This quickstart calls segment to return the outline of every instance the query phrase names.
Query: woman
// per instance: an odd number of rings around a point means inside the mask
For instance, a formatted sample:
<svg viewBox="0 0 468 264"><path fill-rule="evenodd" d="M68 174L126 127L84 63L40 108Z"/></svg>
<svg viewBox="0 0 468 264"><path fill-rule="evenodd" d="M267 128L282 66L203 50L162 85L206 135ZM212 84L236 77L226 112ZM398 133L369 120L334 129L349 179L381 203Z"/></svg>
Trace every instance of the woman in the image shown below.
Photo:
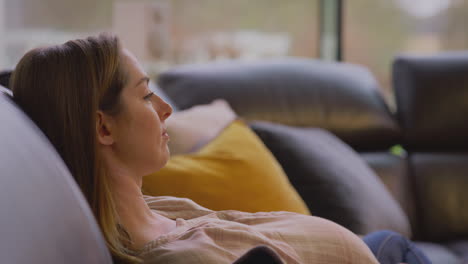
<svg viewBox="0 0 468 264"><path fill-rule="evenodd" d="M142 177L163 167L169 158L168 139L164 122L172 113L171 107L148 88L148 78L134 56L126 50L121 48L117 37L107 34L71 41L62 45L36 49L29 52L20 60L13 74L11 84L15 100L43 131L61 155L82 190L92 209L115 261L119 263L137 263L142 260L149 263L231 263L253 247L263 244L273 249L286 263L378 263L369 248L356 236L344 228L324 219L284 212L258 213L254 214L232 211L214 212L200 206L189 200L170 197L144 197L141 192ZM382 238L374 239L373 244L381 252L386 252ZM404 261L403 256L396 261Z"/></svg>

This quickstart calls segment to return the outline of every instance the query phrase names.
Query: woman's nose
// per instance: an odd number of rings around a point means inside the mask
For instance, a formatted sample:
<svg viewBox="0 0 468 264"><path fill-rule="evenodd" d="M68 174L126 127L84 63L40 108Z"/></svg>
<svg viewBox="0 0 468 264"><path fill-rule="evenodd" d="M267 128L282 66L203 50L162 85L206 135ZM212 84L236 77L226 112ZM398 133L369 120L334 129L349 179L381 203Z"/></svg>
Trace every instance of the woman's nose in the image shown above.
<svg viewBox="0 0 468 264"><path fill-rule="evenodd" d="M165 101L161 98L162 97L157 96L158 100L157 104L158 108L158 112L161 120L165 120L172 114L173 110L171 106Z"/></svg>

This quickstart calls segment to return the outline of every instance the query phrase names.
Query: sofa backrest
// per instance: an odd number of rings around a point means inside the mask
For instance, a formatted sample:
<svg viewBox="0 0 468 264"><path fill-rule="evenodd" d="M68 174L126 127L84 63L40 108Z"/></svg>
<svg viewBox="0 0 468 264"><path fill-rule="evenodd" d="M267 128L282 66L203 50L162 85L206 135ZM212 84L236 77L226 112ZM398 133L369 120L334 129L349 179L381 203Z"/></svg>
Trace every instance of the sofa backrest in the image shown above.
<svg viewBox="0 0 468 264"><path fill-rule="evenodd" d="M96 222L88 205L78 187L60 157L46 138L27 116L21 111L9 97L0 91L0 215L0 254L2 263L42 263L46 264L65 263L113 263Z"/></svg>
<svg viewBox="0 0 468 264"><path fill-rule="evenodd" d="M417 229L413 230L421 239L442 241L468 238L468 82L468 52L450 52L433 56L418 56L402 55L396 58L393 65L393 79L397 102L397 115L402 128L403 140L402 144L408 153L410 179L413 183L417 215Z"/></svg>
<svg viewBox="0 0 468 264"><path fill-rule="evenodd" d="M397 143L400 136L399 128L383 99L375 79L366 68L351 64L327 62L307 59L288 58L282 59L265 60L257 62L237 62L211 63L204 65L185 65L162 73L158 80L160 87L165 91L178 107L185 109L197 104L204 104L218 98L223 98L228 101L237 114L248 120L260 120L300 127L319 127L332 132L354 148L360 151L369 150L374 151L388 148Z"/></svg>
<svg viewBox="0 0 468 264"><path fill-rule="evenodd" d="M398 108L397 115L402 128L404 145L413 151L468 151L468 124L467 120L468 112L468 52L452 52L433 56L420 56L402 55L396 58L393 64L393 81Z"/></svg>

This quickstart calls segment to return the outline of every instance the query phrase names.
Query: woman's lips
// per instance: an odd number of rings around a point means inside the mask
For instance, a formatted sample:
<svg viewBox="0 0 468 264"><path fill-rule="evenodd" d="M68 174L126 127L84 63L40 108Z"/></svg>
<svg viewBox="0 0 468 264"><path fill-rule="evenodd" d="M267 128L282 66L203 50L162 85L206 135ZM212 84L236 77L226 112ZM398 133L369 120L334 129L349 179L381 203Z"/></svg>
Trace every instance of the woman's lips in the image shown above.
<svg viewBox="0 0 468 264"><path fill-rule="evenodd" d="M169 135L166 130L163 130L162 137L168 139L170 138Z"/></svg>

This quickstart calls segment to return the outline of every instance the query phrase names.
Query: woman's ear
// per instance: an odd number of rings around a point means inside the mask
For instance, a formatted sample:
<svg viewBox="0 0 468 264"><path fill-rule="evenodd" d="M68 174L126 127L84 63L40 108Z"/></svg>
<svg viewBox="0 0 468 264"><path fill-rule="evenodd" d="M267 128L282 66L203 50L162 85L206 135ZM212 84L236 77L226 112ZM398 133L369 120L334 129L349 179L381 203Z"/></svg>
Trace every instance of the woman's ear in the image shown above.
<svg viewBox="0 0 468 264"><path fill-rule="evenodd" d="M96 135L99 143L103 145L112 145L114 142L114 136L112 133L112 118L101 111L97 110L96 123Z"/></svg>

